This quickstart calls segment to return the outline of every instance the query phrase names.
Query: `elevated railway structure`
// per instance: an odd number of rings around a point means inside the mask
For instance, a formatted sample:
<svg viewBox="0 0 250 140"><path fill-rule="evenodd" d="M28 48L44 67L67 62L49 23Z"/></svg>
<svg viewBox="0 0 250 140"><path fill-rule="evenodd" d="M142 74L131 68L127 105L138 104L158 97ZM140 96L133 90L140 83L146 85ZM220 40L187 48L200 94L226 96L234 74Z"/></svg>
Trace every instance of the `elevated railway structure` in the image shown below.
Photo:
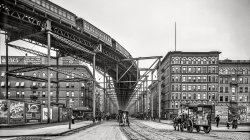
<svg viewBox="0 0 250 140"><path fill-rule="evenodd" d="M73 13L48 0L0 0L0 29L5 31L6 39L6 59L8 60L8 48L10 46L14 48L41 56L48 57L48 64L42 68L46 67L48 71L52 70L50 66L50 58L56 59L61 56L70 56L76 59L82 60L93 65L93 77L83 77L79 76L77 80L84 80L95 81L95 74L96 68L110 76L113 82L115 95L116 97L119 109L126 109L126 108L133 97L134 91L138 82L142 78L139 73L138 63L138 59L133 59L129 52L116 41L107 34L82 18L78 17ZM35 45L35 50L27 49L14 45L11 43L18 40L22 40ZM14 76L15 70L8 72L8 62L6 60L6 83L8 83L8 76ZM45 48L49 51L46 55L39 52L40 48ZM39 69L39 67L36 68L28 66L22 69L23 71L28 70ZM21 77L18 78L24 78L32 80L38 80L43 81L46 79L37 79L30 77ZM95 94L93 94L93 114L95 111ZM58 53L56 57L51 56L50 51L52 50ZM51 81L48 75L47 83L54 82L54 83L60 81ZM93 92L95 92L95 82L93 82ZM53 71L64 72L61 70L57 69L53 69ZM50 87L48 87L48 93L50 93ZM8 90L8 86L6 86L6 91ZM155 57L159 59L160 62L160 57ZM7 93L6 96L8 98Z"/></svg>

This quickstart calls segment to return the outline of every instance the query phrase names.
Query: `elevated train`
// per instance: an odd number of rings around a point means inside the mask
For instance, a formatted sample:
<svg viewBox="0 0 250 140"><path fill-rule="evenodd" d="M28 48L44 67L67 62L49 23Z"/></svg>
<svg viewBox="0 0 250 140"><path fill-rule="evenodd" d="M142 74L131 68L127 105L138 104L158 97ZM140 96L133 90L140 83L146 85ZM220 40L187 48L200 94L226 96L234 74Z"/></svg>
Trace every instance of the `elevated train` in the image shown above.
<svg viewBox="0 0 250 140"><path fill-rule="evenodd" d="M60 24L62 22L78 30L79 32L87 34L101 41L113 49L117 51L123 55L127 58L131 58L132 57L128 51L124 48L116 41L107 34L102 31L93 25L82 18L78 17L73 13L55 4L48 0L15 0L32 7L37 10L44 12L48 15L59 20Z"/></svg>

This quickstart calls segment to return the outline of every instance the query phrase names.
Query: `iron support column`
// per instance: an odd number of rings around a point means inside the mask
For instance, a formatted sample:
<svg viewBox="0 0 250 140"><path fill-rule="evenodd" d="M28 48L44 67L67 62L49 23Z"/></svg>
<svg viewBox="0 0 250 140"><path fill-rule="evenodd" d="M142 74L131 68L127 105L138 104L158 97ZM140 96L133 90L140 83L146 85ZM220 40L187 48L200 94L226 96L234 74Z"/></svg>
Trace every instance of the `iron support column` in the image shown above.
<svg viewBox="0 0 250 140"><path fill-rule="evenodd" d="M51 41L51 36L48 30L47 35L47 44L48 50L47 48L48 52L48 67L47 71L48 81L48 123L50 123L50 118L51 120L50 115L50 104L51 100L50 97L51 99L50 89L51 91L50 86L50 68L49 70L50 64L50 55Z"/></svg>
<svg viewBox="0 0 250 140"><path fill-rule="evenodd" d="M145 81L143 79L142 86L142 107L143 115L145 112L145 96L144 87Z"/></svg>
<svg viewBox="0 0 250 140"><path fill-rule="evenodd" d="M95 83L96 85L95 76L95 55L94 53L93 60L93 123L95 123L95 97L96 99L95 94Z"/></svg>
<svg viewBox="0 0 250 140"><path fill-rule="evenodd" d="M139 64L139 60L137 60L137 82L140 77Z"/></svg>
<svg viewBox="0 0 250 140"><path fill-rule="evenodd" d="M57 71L56 74L56 79L57 83L56 88L56 103L60 102L59 101L59 72ZM58 71L59 67L59 54L60 53L56 52L56 63L57 69ZM59 119L59 114L58 117Z"/></svg>
<svg viewBox="0 0 250 140"><path fill-rule="evenodd" d="M6 99L8 99L8 66L9 68L8 61L8 45L7 38L8 40L7 32L5 32L5 38L6 52L6 72L5 73L6 81L5 85L6 91L5 96L6 94Z"/></svg>
<svg viewBox="0 0 250 140"><path fill-rule="evenodd" d="M145 86L146 94L146 113L148 117L148 103L149 105L148 98L148 88L147 90L148 84L148 76L146 76L146 88Z"/></svg>
<svg viewBox="0 0 250 140"><path fill-rule="evenodd" d="M151 118L153 118L153 97L154 93L153 95L154 91L153 89L151 92ZM153 86L153 70L151 73L151 77L152 83L151 85Z"/></svg>
<svg viewBox="0 0 250 140"><path fill-rule="evenodd" d="M106 70L105 68L104 75L104 81L103 79L104 85L104 106L103 110L106 115Z"/></svg>
<svg viewBox="0 0 250 140"><path fill-rule="evenodd" d="M158 76L157 79L158 77L158 89L159 103L159 112L158 110L159 123L161 121L161 117L160 119L161 115L161 87L160 74L161 71L160 70L161 63L160 65L161 62L161 58L159 58L158 67L158 74L157 72Z"/></svg>

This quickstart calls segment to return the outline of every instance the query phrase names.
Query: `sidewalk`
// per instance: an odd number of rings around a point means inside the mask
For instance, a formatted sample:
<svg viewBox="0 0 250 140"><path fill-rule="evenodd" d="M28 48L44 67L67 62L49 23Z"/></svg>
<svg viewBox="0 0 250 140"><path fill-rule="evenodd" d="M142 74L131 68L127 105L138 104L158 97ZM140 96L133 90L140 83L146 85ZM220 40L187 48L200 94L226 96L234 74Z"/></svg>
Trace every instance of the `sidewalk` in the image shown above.
<svg viewBox="0 0 250 140"><path fill-rule="evenodd" d="M228 129L225 124L223 124L219 125L218 129L215 124L212 124L212 130L210 131L223 132L250 132L250 126L248 125L238 125L238 128L236 129L232 129L232 125L231 124L229 129ZM173 122L170 120L161 120L161 124L162 123L170 125L173 125ZM157 120L156 120L157 122L159 121Z"/></svg>
<svg viewBox="0 0 250 140"><path fill-rule="evenodd" d="M75 131L93 126L99 124L99 122L96 122L94 125L92 121L82 121L80 122L76 122L75 124L71 124L71 129L69 129L69 125L68 123L62 124L56 124L51 126L51 124L48 125L50 126L43 126L35 128L31 126L31 127L17 128L19 127L7 128L0 128L0 137L8 137L25 136L55 136L62 135L69 132L74 131Z"/></svg>

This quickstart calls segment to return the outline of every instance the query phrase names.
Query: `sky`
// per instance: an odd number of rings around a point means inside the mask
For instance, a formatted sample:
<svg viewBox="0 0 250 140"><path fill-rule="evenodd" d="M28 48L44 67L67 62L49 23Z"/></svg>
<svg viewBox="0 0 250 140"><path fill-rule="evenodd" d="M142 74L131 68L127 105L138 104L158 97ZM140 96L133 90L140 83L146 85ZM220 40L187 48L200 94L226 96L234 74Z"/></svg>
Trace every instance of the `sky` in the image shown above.
<svg viewBox="0 0 250 140"><path fill-rule="evenodd" d="M74 13L79 17L83 18L91 23L109 35L122 45L126 50L130 52L133 57L164 56L170 51L175 51L175 22L176 24L176 51L218 51L223 52L219 55L221 60L228 58L234 60L250 60L250 0L63 0L50 0L53 2ZM0 55L5 55L4 37L0 34ZM139 67L147 68L156 60L145 60L140 62ZM25 55L25 53L18 50L10 49L10 55ZM23 43L15 42L14 44L25 46ZM30 48L35 48L33 44Z"/></svg>
<svg viewBox="0 0 250 140"><path fill-rule="evenodd" d="M153 0L70 0L51 0L51 1L85 19L103 31L108 34L118 42L126 49L130 52L133 57L160 56L165 56L167 52L175 50L175 21L176 23L176 51L218 51L222 52L219 59L250 60L250 0ZM0 44L1 42L0 55L6 55L3 46L3 37L1 37ZM23 54L18 51L11 51L15 54Z"/></svg>
<svg viewBox="0 0 250 140"><path fill-rule="evenodd" d="M167 52L175 50L175 22L177 27L176 31L177 51L221 51L220 59L230 58L228 59L250 60L250 0L90 0L63 0L52 0L52 1L76 14L76 15L85 19L108 34L117 41L132 54L133 57L156 56L165 56Z"/></svg>

